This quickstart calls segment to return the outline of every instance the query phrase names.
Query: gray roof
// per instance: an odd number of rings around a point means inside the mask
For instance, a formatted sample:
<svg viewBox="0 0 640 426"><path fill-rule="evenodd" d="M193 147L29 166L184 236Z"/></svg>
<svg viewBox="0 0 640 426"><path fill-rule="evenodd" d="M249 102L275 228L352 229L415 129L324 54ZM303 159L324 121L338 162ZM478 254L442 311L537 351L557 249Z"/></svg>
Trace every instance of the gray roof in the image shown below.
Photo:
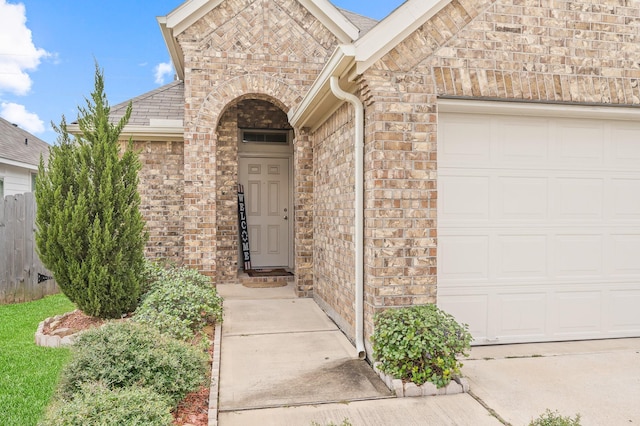
<svg viewBox="0 0 640 426"><path fill-rule="evenodd" d="M183 120L184 116L184 83L181 81L176 81L151 91L124 102L111 107L110 116L111 121L117 121L123 116L129 103L132 102L132 113L128 124L135 126L150 126L150 119L177 120Z"/></svg>
<svg viewBox="0 0 640 426"><path fill-rule="evenodd" d="M339 8L337 9L352 23L360 30L360 38L378 24L377 20L343 9Z"/></svg>
<svg viewBox="0 0 640 426"><path fill-rule="evenodd" d="M0 163L5 159L37 166L39 163L41 154L46 159L48 158L50 145L35 136L4 119L0 117Z"/></svg>

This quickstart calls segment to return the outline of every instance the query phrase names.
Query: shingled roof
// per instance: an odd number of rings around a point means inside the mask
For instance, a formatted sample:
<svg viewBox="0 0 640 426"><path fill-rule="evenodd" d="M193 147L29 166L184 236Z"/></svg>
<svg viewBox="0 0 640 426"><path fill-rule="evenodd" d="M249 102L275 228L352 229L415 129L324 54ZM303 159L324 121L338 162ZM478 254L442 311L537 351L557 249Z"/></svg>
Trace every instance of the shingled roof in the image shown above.
<svg viewBox="0 0 640 426"><path fill-rule="evenodd" d="M35 136L4 119L0 117L0 163L4 159L36 166L39 164L41 154L46 159L48 158L50 145Z"/></svg>
<svg viewBox="0 0 640 426"><path fill-rule="evenodd" d="M184 83L181 81L176 81L136 97L130 100L111 107L110 116L112 122L118 121L124 114L129 103L132 102L132 113L128 124L134 126L149 126L152 119L173 120L183 120L184 116Z"/></svg>
<svg viewBox="0 0 640 426"><path fill-rule="evenodd" d="M343 9L339 8L337 9L353 24L360 30L360 37L361 37L378 24L377 20Z"/></svg>

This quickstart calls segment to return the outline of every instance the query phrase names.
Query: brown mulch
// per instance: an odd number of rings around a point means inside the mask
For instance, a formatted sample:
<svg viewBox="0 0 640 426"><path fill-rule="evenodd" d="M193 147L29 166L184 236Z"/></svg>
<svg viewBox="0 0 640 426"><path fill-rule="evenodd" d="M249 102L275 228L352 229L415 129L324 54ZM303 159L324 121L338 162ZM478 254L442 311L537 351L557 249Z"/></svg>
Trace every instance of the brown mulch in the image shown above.
<svg viewBox="0 0 640 426"><path fill-rule="evenodd" d="M181 402L173 413L175 426L208 426L209 392L209 385L202 387L197 391L191 393ZM75 332L83 331L91 328L100 326L107 321L99 318L89 316L78 310L65 314L55 325L55 329L64 328L68 328ZM207 326L204 331L213 342L214 326ZM49 334L54 330L47 324L43 329L43 334ZM213 344L209 349L209 359L211 363L213 351Z"/></svg>

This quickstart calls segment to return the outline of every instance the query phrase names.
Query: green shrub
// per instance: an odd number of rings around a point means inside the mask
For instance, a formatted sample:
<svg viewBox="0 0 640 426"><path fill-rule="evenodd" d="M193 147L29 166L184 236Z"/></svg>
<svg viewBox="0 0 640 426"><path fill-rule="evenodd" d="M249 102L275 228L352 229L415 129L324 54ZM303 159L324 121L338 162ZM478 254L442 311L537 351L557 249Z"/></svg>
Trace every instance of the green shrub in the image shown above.
<svg viewBox="0 0 640 426"><path fill-rule="evenodd" d="M72 399L74 395L82 390L83 385L93 382L100 382L110 389L124 388L134 385L148 387L167 397L169 402L175 406L190 392L195 390L206 381L207 356L193 347L162 334L152 327L130 322L110 323L98 329L87 331L81 335L72 347L72 360L65 367L61 375L59 394L63 399Z"/></svg>
<svg viewBox="0 0 640 426"><path fill-rule="evenodd" d="M547 409L544 414L540 415L537 419L533 420L529 423L529 426L581 426L579 413L573 418L566 416L561 416L558 411L551 412L553 411Z"/></svg>
<svg viewBox="0 0 640 426"><path fill-rule="evenodd" d="M135 387L116 389L110 389L101 384L94 383L83 386L81 391L70 401L62 400L58 401L51 406L40 426L119 426L123 425L132 426L171 426L173 422L173 417L171 413L171 405L167 402L166 398L149 388Z"/></svg>
<svg viewBox="0 0 640 426"><path fill-rule="evenodd" d="M452 316L430 304L430 305L391 309L376 314L374 319L376 330L372 337L374 356L380 363L380 369L391 376L420 385L428 381L433 383L438 387L446 386L452 378L460 374L461 363L457 360L457 356L467 356L472 338L468 330L468 326L458 324Z"/></svg>
<svg viewBox="0 0 640 426"><path fill-rule="evenodd" d="M201 331L206 324L222 320L222 300L210 283L208 278L191 269L185 268L172 268L164 271L156 270L152 272L157 278L144 298L141 304L135 312L133 320L140 323L151 325L164 333L181 340L188 340Z"/></svg>
<svg viewBox="0 0 640 426"><path fill-rule="evenodd" d="M160 284L165 281L176 279L181 281L190 283L198 287L209 289L213 287L210 278L200 273L196 270L192 268L154 262L146 261L144 269L145 284L144 289L144 293L149 293Z"/></svg>
<svg viewBox="0 0 640 426"><path fill-rule="evenodd" d="M36 214L36 240L39 256L43 263L53 274L62 292L85 314L102 318L118 318L136 308L141 295L141 278L144 262L144 250L147 239L143 217L139 210L138 175L141 164L131 142L124 151L120 150L120 134L130 118L131 104L116 125L109 122L110 108L104 92L104 77L96 65L95 86L85 108L80 108L77 122L80 132L75 137L69 133L64 116L59 128L54 126L59 135L58 143L52 146L47 164L41 159L36 182L35 196L38 207Z"/></svg>

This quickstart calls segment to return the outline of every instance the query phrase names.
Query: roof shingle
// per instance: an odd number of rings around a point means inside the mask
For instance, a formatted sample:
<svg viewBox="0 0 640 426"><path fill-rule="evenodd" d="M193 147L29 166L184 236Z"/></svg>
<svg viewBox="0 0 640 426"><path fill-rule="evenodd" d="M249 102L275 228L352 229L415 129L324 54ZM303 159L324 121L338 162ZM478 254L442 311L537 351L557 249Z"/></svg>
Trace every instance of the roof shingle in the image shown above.
<svg viewBox="0 0 640 426"><path fill-rule="evenodd" d="M46 159L48 158L50 145L44 141L4 119L0 117L0 160L5 159L38 166L41 154Z"/></svg>

